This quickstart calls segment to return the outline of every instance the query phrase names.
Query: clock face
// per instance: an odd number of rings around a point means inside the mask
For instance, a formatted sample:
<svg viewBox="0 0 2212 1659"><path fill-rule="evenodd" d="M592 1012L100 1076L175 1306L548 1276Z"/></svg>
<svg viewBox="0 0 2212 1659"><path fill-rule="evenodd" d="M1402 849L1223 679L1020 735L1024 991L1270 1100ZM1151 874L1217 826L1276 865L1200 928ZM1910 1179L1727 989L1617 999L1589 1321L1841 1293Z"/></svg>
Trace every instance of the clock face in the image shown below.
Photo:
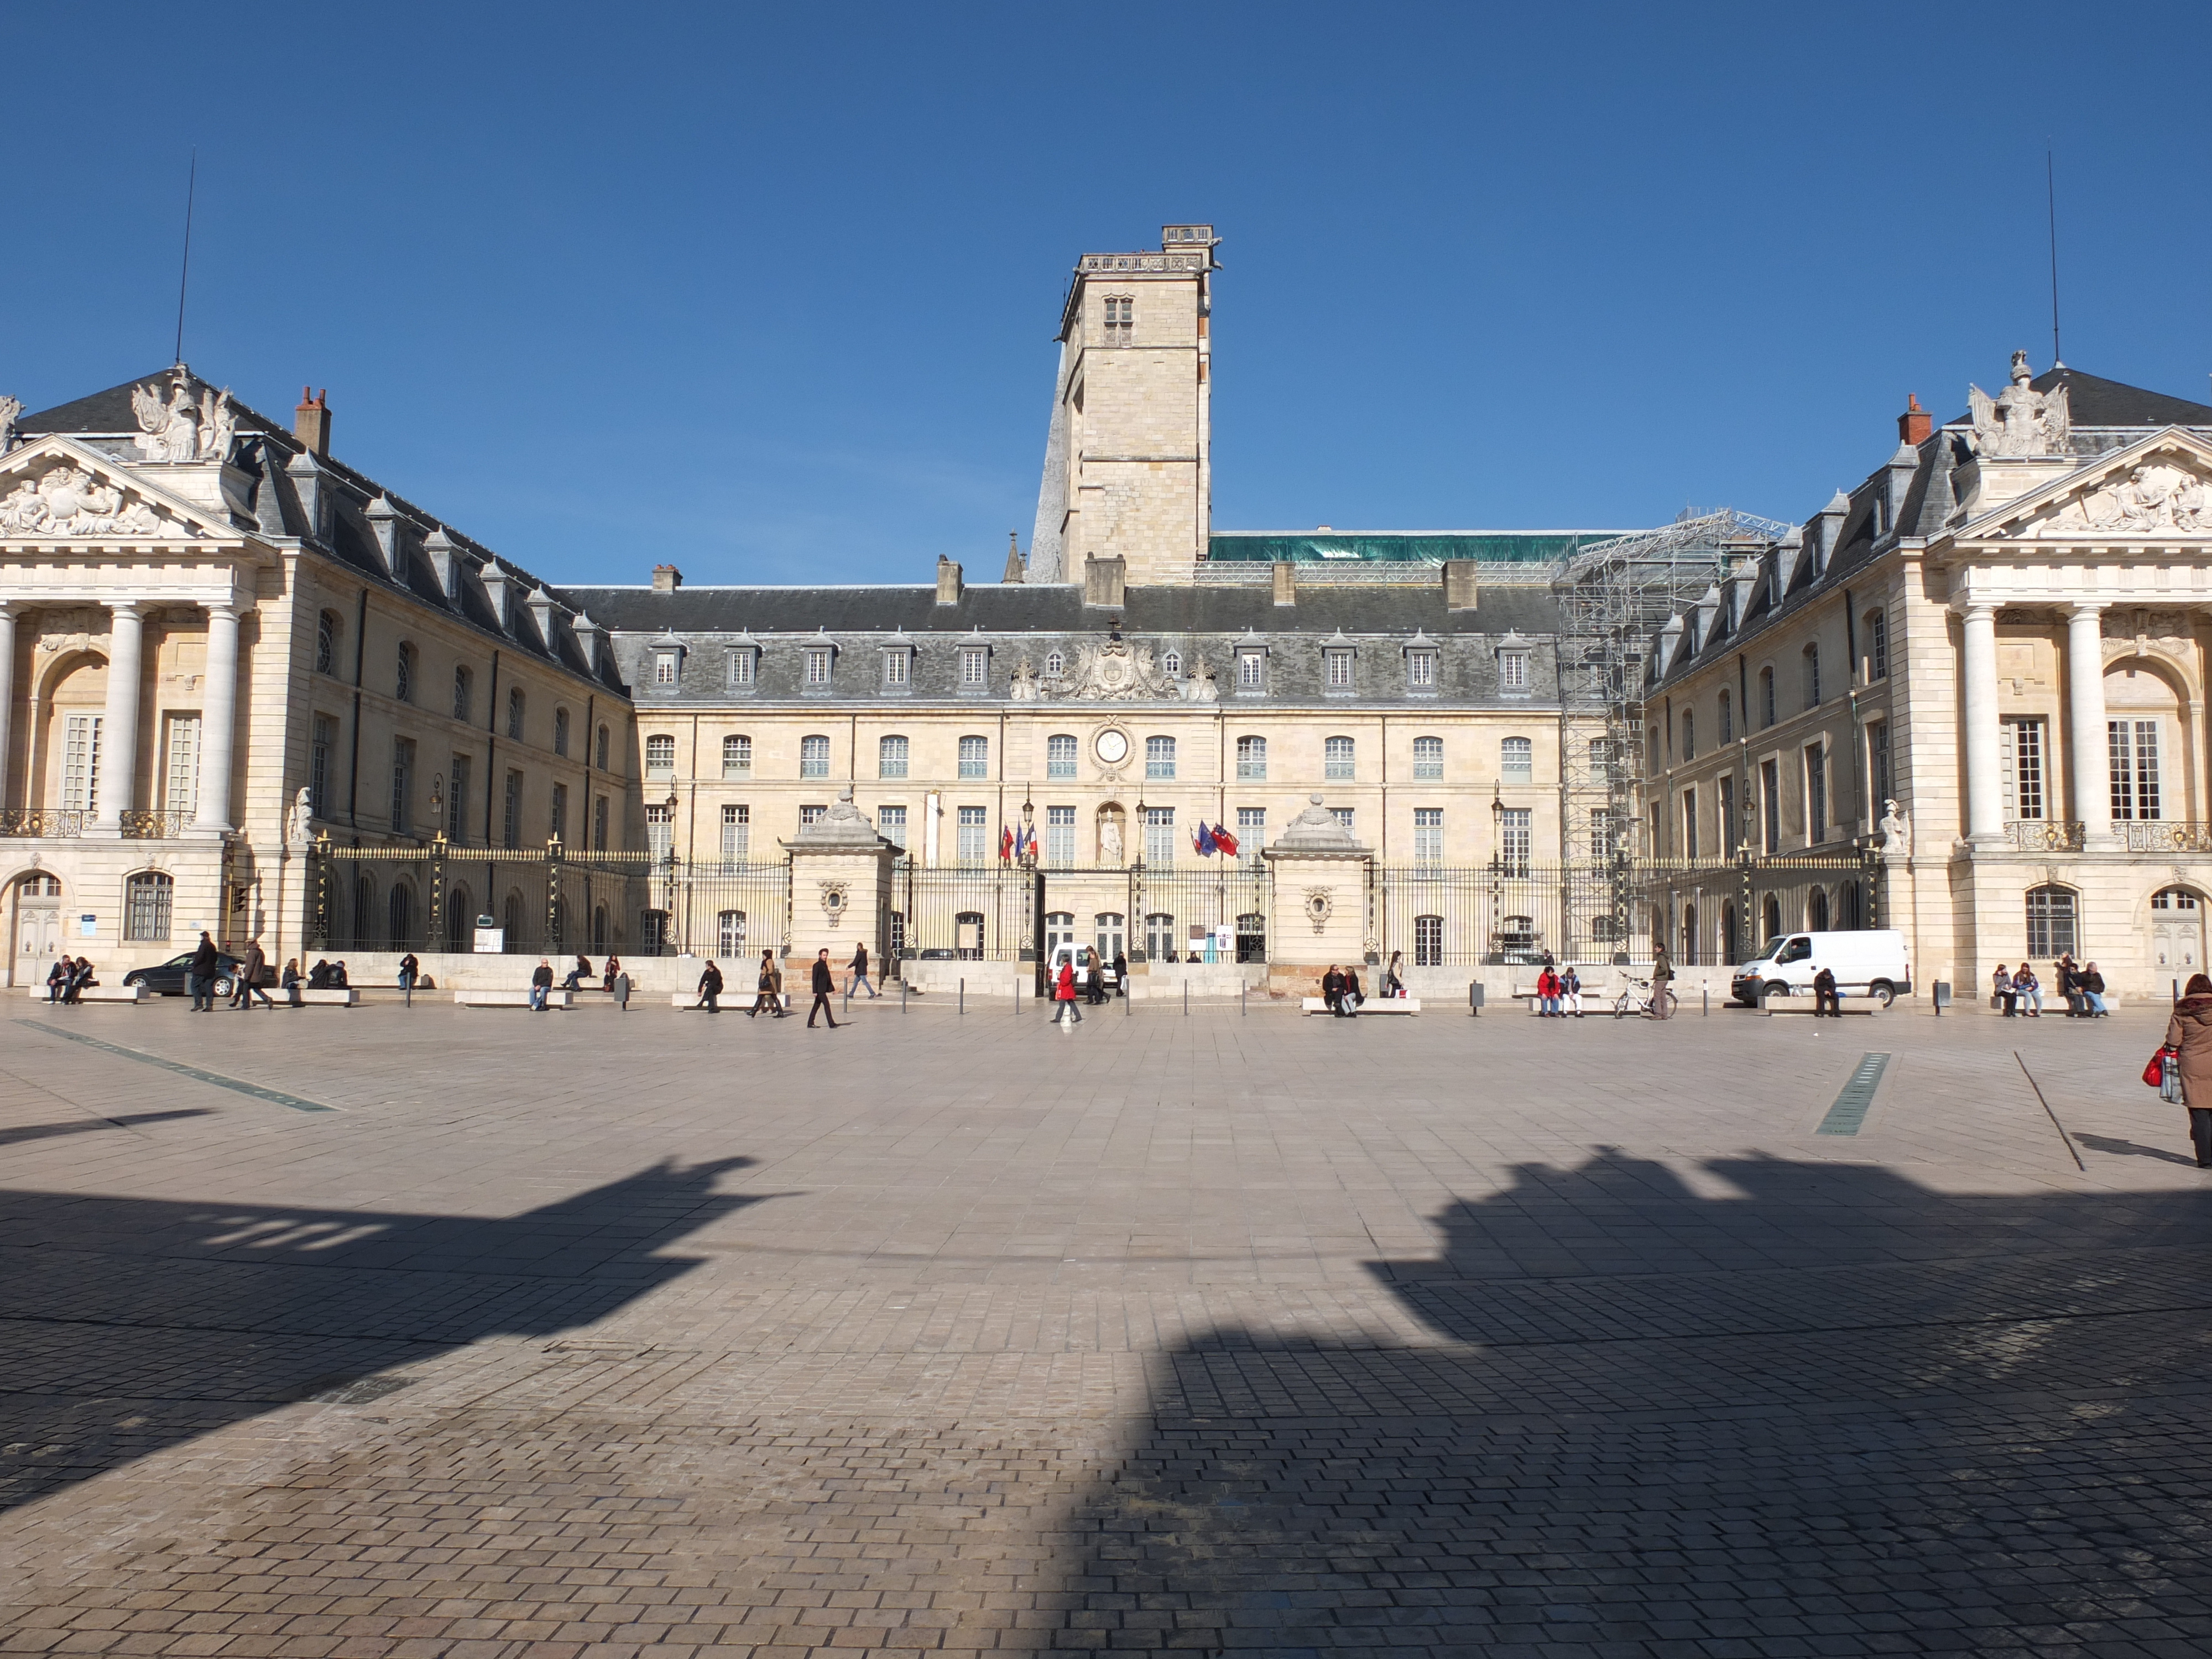
<svg viewBox="0 0 2212 1659"><path fill-rule="evenodd" d="M1129 742L1126 733L1111 728L1100 732L1094 742L1094 750L1098 760L1108 765L1118 765L1126 760L1129 752Z"/></svg>

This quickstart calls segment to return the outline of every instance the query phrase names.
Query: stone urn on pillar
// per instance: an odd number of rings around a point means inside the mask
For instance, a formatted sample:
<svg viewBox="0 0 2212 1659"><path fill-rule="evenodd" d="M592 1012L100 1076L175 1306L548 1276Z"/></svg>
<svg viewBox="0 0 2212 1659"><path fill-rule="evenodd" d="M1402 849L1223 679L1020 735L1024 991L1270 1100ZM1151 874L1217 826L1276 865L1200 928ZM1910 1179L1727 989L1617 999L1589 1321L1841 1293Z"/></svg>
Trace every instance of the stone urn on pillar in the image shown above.
<svg viewBox="0 0 2212 1659"><path fill-rule="evenodd" d="M1308 805L1261 854L1270 865L1273 880L1275 916L1269 955L1277 963L1320 969L1330 963L1360 964L1366 955L1368 899L1372 849L1361 842L1323 805L1320 794L1313 794Z"/></svg>
<svg viewBox="0 0 2212 1659"><path fill-rule="evenodd" d="M782 843L789 855L791 876L791 937L785 942L792 957L810 960L825 945L841 971L858 944L867 945L872 964L885 964L886 927L896 848L879 835L855 804L849 786L818 820L801 827L793 839Z"/></svg>

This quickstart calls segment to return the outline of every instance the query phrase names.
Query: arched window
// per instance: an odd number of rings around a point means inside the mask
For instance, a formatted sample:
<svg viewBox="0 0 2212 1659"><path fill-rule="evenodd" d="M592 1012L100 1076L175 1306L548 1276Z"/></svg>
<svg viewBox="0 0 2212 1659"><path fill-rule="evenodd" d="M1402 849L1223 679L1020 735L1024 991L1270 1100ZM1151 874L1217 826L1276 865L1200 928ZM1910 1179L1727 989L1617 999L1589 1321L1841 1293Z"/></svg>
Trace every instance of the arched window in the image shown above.
<svg viewBox="0 0 2212 1659"><path fill-rule="evenodd" d="M1333 736L1324 738L1324 779L1335 781L1350 781L1355 778L1355 740L1348 736Z"/></svg>
<svg viewBox="0 0 2212 1659"><path fill-rule="evenodd" d="M604 951L608 942L608 908L603 902L595 906L592 917L592 945L597 949Z"/></svg>
<svg viewBox="0 0 2212 1659"><path fill-rule="evenodd" d="M1693 711L1685 709L1681 718L1681 759L1686 762L1694 760L1696 752Z"/></svg>
<svg viewBox="0 0 2212 1659"><path fill-rule="evenodd" d="M1508 737L1501 740L1500 773L1503 781L1528 782L1533 781L1533 740L1523 737Z"/></svg>
<svg viewBox="0 0 2212 1659"><path fill-rule="evenodd" d="M503 902L502 921L507 950L513 951L518 948L521 941L524 909L522 896L519 890L510 890Z"/></svg>
<svg viewBox="0 0 2212 1659"><path fill-rule="evenodd" d="M520 687L511 688L508 702L507 734L511 739L522 740L525 729L526 699L523 690Z"/></svg>
<svg viewBox="0 0 2212 1659"><path fill-rule="evenodd" d="M878 776L882 779L905 779L908 775L909 740L902 735L884 735L878 739Z"/></svg>
<svg viewBox="0 0 2212 1659"><path fill-rule="evenodd" d="M1237 744L1237 777L1241 781L1265 781L1267 775L1267 738L1257 736L1245 736L1238 738Z"/></svg>
<svg viewBox="0 0 2212 1659"><path fill-rule="evenodd" d="M1808 908L1808 931L1820 932L1830 931L1830 902L1826 890L1815 887L1810 893Z"/></svg>
<svg viewBox="0 0 2212 1659"><path fill-rule="evenodd" d="M392 949L402 950L414 944L415 912L414 896L410 888L404 882L395 882L389 892L387 903L388 939Z"/></svg>
<svg viewBox="0 0 2212 1659"><path fill-rule="evenodd" d="M394 691L396 699L403 702L412 702L415 672L415 651L411 644L402 641L396 651Z"/></svg>
<svg viewBox="0 0 2212 1659"><path fill-rule="evenodd" d="M2027 954L2032 957L2050 958L2078 951L2075 896L2069 889L2051 884L2029 889L2025 900Z"/></svg>
<svg viewBox="0 0 2212 1659"><path fill-rule="evenodd" d="M1770 941L1780 936L1783 931L1781 911L1778 899L1770 896L1765 900L1763 914L1764 941Z"/></svg>
<svg viewBox="0 0 2212 1659"><path fill-rule="evenodd" d="M1718 740L1724 744L1733 740L1733 715L1731 698L1729 693L1724 690L1719 694L1718 703L1719 720L1718 731Z"/></svg>
<svg viewBox="0 0 2212 1659"><path fill-rule="evenodd" d="M752 744L749 736L728 735L722 739L722 774L725 778L742 778L750 776L752 764Z"/></svg>
<svg viewBox="0 0 2212 1659"><path fill-rule="evenodd" d="M1179 678L1182 673L1182 659L1178 652L1171 649L1164 653L1161 662L1163 672L1170 678Z"/></svg>
<svg viewBox="0 0 2212 1659"><path fill-rule="evenodd" d="M668 925L669 918L666 910L647 909L641 912L640 942L641 954L650 957L665 954L669 942Z"/></svg>
<svg viewBox="0 0 2212 1659"><path fill-rule="evenodd" d="M830 741L827 735L810 735L802 737L800 745L800 776L804 779L828 778L830 770Z"/></svg>
<svg viewBox="0 0 2212 1659"><path fill-rule="evenodd" d="M1698 965L1700 962L1697 909L1694 904L1685 904L1680 926L1680 946L1679 961L1684 965Z"/></svg>
<svg viewBox="0 0 2212 1659"><path fill-rule="evenodd" d="M1262 913L1239 914L1236 921L1237 960L1240 963L1261 963L1267 961L1266 919Z"/></svg>
<svg viewBox="0 0 2212 1659"><path fill-rule="evenodd" d="M1424 915L1414 917L1413 937L1413 966L1424 968L1443 966L1443 920L1441 915Z"/></svg>
<svg viewBox="0 0 2212 1659"><path fill-rule="evenodd" d="M1738 913L1733 901L1723 903L1722 913L1722 937L1719 945L1725 961L1730 964L1740 962L1743 954L1739 934Z"/></svg>
<svg viewBox="0 0 2212 1659"><path fill-rule="evenodd" d="M648 776L666 776L673 774L675 764L676 739L672 734L658 733L647 736L645 747L646 770Z"/></svg>
<svg viewBox="0 0 2212 1659"><path fill-rule="evenodd" d="M566 757L569 749L569 716L568 709L556 708L554 719L553 748L556 756Z"/></svg>
<svg viewBox="0 0 2212 1659"><path fill-rule="evenodd" d="M1439 736L1424 736L1414 738L1413 749L1414 778L1418 781L1441 781L1443 776L1443 741Z"/></svg>
<svg viewBox="0 0 2212 1659"><path fill-rule="evenodd" d="M315 652L315 671L320 673L335 676L338 672L337 664L337 645L342 624L337 613L331 610L323 610L318 617Z"/></svg>
<svg viewBox="0 0 2212 1659"><path fill-rule="evenodd" d="M449 952L460 952L470 949L476 917L471 890L465 884L456 884L447 890L445 914L445 949Z"/></svg>
<svg viewBox="0 0 2212 1659"><path fill-rule="evenodd" d="M357 877L355 888L352 945L356 950L373 949L377 937L377 921L376 892L373 878L365 872Z"/></svg>
<svg viewBox="0 0 2212 1659"><path fill-rule="evenodd" d="M1045 948L1048 958L1056 946L1074 942L1074 917L1072 912L1056 911L1047 914L1044 919Z"/></svg>
<svg viewBox="0 0 2212 1659"><path fill-rule="evenodd" d="M147 872L129 876L125 884L125 939L132 941L166 941L170 939L173 890L173 878L163 872Z"/></svg>
<svg viewBox="0 0 2212 1659"><path fill-rule="evenodd" d="M598 729L596 743L596 769L604 772L609 769L611 735L610 727L602 724Z"/></svg>
<svg viewBox="0 0 2212 1659"><path fill-rule="evenodd" d="M1115 956L1126 952L1125 914L1117 912L1103 912L1094 915L1093 942L1103 963L1109 965Z"/></svg>
<svg viewBox="0 0 2212 1659"><path fill-rule="evenodd" d="M738 909L726 909L719 913L717 933L719 952L724 956L739 956L747 952L747 913Z"/></svg>
<svg viewBox="0 0 2212 1659"><path fill-rule="evenodd" d="M1174 961L1178 960L1175 917L1170 913L1154 912L1145 917L1145 939L1147 957L1153 961Z"/></svg>
<svg viewBox="0 0 2212 1659"><path fill-rule="evenodd" d="M1802 651L1805 707L1808 710L1818 707L1821 700L1819 648L1816 643L1808 643Z"/></svg>
<svg viewBox="0 0 2212 1659"><path fill-rule="evenodd" d="M1865 927L1861 884L1856 880L1847 880L1839 886L1838 899L1839 926L1845 930L1856 931Z"/></svg>
<svg viewBox="0 0 2212 1659"><path fill-rule="evenodd" d="M1063 654L1056 650L1048 653L1045 661L1045 677L1053 679L1060 678L1064 673L1065 662Z"/></svg>
<svg viewBox="0 0 2212 1659"><path fill-rule="evenodd" d="M456 665L453 691L453 717L457 720L465 722L471 719L472 678L470 669L465 665Z"/></svg>

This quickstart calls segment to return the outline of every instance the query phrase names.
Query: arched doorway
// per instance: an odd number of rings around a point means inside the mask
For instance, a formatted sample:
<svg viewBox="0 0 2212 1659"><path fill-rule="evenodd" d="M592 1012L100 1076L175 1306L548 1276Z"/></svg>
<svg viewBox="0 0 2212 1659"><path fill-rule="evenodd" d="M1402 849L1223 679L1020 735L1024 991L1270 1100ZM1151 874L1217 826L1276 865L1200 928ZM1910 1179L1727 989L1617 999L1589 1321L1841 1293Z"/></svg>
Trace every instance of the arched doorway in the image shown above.
<svg viewBox="0 0 2212 1659"><path fill-rule="evenodd" d="M1825 890L1817 887L1812 890L1808 903L1808 932L1829 932L1831 915L1829 898Z"/></svg>
<svg viewBox="0 0 2212 1659"><path fill-rule="evenodd" d="M13 884L13 938L10 956L10 983L18 986L41 985L62 950L61 884L56 877L35 871L19 878Z"/></svg>
<svg viewBox="0 0 2212 1659"><path fill-rule="evenodd" d="M1781 908L1778 897L1771 896L1764 901L1763 915L1764 931L1760 943L1764 944L1781 936L1783 928Z"/></svg>
<svg viewBox="0 0 2212 1659"><path fill-rule="evenodd" d="M2171 886L2154 894L2150 902L2154 963L2160 972L2184 978L2198 971L2204 959L2203 912L2199 896L2190 890Z"/></svg>
<svg viewBox="0 0 2212 1659"><path fill-rule="evenodd" d="M449 890L445 911L446 951L459 953L472 948L472 932L476 919L469 887L457 884Z"/></svg>
<svg viewBox="0 0 2212 1659"><path fill-rule="evenodd" d="M1697 965L1700 963L1698 926L1698 908L1694 903L1685 903L1681 913L1680 962L1686 965Z"/></svg>
<svg viewBox="0 0 2212 1659"><path fill-rule="evenodd" d="M1723 908L1721 950L1727 962L1732 964L1740 963L1745 954L1741 948L1738 914L1734 902L1725 902Z"/></svg>

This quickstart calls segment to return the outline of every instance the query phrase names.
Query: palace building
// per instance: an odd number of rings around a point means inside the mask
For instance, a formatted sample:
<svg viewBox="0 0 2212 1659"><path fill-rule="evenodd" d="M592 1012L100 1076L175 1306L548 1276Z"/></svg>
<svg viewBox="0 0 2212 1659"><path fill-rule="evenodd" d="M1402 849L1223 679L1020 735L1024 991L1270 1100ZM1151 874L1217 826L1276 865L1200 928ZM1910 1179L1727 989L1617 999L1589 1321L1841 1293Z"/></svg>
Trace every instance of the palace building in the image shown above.
<svg viewBox="0 0 2212 1659"><path fill-rule="evenodd" d="M1401 955L1417 988L1511 988L1546 956L1610 965L1667 940L1686 963L1717 963L1778 928L1903 926L1921 982L2070 946L2130 992L2195 953L2205 801L2200 615L2212 410L2063 370L2028 378L1941 429L1915 407L1886 466L1800 526L1704 520L1658 531L1219 532L1210 523L1212 228L1175 225L1155 252L1083 254L1065 299L1035 527L991 581L947 559L913 586L687 586L672 556L641 584L553 585L332 457L327 401L306 397L286 428L179 367L33 416L0 406L0 862L12 982L39 981L58 951L113 969L166 959L205 928L272 957L347 954L358 977L411 948L452 979L516 973L482 951L614 952L679 979L684 958L867 945L914 976L1007 986L1062 941L1125 954L1154 989Z"/></svg>

